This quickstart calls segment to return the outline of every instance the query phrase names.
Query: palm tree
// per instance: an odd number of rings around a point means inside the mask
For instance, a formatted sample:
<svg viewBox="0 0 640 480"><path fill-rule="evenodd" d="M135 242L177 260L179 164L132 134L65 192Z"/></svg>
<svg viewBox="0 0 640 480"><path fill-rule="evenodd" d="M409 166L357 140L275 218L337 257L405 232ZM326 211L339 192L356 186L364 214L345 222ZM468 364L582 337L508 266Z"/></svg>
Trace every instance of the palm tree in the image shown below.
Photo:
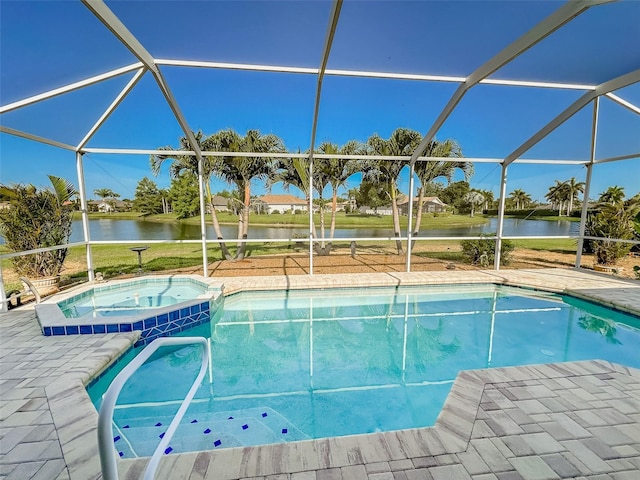
<svg viewBox="0 0 640 480"><path fill-rule="evenodd" d="M623 201L625 197L624 188L616 185L608 187L606 191L601 193L598 200L599 203L603 203L614 204Z"/></svg>
<svg viewBox="0 0 640 480"><path fill-rule="evenodd" d="M520 210L526 208L527 204L531 202L531 195L526 192L520 189L516 189L510 194L510 198L516 205L516 210Z"/></svg>
<svg viewBox="0 0 640 480"><path fill-rule="evenodd" d="M473 174L474 170L473 163L461 161L457 162L437 161L435 162L417 162L415 166L415 173L420 181L421 185L418 192L418 204L415 225L413 235L417 236L420 229L424 199L424 193L426 188L429 183L433 182L436 178L443 177L450 183L453 178L456 170L462 171L467 182ZM423 156L434 157L463 158L461 147L455 140L449 139L439 143L436 139L430 142Z"/></svg>
<svg viewBox="0 0 640 480"><path fill-rule="evenodd" d="M225 156L220 163L218 175L228 183L235 185L242 199L240 212L238 216L238 239L246 239L248 235L249 219L251 199L251 182L255 179L268 180L274 176L276 163L274 159L261 157ZM266 153L282 153L286 151L282 140L274 134L263 135L257 130L248 130L243 138L230 128L216 133L209 138L211 145L218 151ZM239 241L235 259L244 259L247 244Z"/></svg>
<svg viewBox="0 0 640 480"><path fill-rule="evenodd" d="M394 230L394 234L396 238L400 237L400 226L397 202L397 181L401 171L407 163L397 160L371 160L366 163L364 170L363 180L367 180L384 186L391 202ZM389 139L383 139L377 134L372 135L367 142L371 154L389 156L410 156L419 144L422 138L419 132L403 128L398 128L392 132ZM402 242L396 239L396 245L399 256L403 253Z"/></svg>
<svg viewBox="0 0 640 480"><path fill-rule="evenodd" d="M573 209L573 202L578 199L578 194L584 192L585 182L577 182L574 176L572 178L564 182L567 196L568 197L567 216L569 216Z"/></svg>
<svg viewBox="0 0 640 480"><path fill-rule="evenodd" d="M640 212L640 194L636 196L624 202L621 201L613 204L605 204L597 214L592 214L588 219L588 235L602 238L602 240L592 240L591 247L595 253L597 264L613 265L630 251L632 244L615 242L611 239L632 240L637 234L635 226Z"/></svg>
<svg viewBox="0 0 640 480"><path fill-rule="evenodd" d="M288 191L289 187L292 185L304 193L309 213L313 211L313 206L311 201L312 193L309 188L309 160L306 158L283 158L278 162L274 176L268 180L267 187L271 188L274 184L282 182L284 189ZM313 188L315 190L323 189L327 184L325 180L314 169ZM317 237L316 228L312 217L310 227L313 232L313 238Z"/></svg>
<svg viewBox="0 0 640 480"><path fill-rule="evenodd" d="M332 188L332 203L330 232L329 239L333 240L335 231L338 189L346 185L347 179L357 171L357 162L354 160L334 158L319 160L320 168L326 176ZM365 147L359 142L352 140L340 147L330 142L323 142L318 149L320 153L336 155L354 155L364 153ZM331 249L331 241L327 246L327 255Z"/></svg>
<svg viewBox="0 0 640 480"><path fill-rule="evenodd" d="M490 190L477 190L484 196L485 200L483 206L484 211L485 210L489 210L490 204L491 206L493 205L495 200L494 197L494 193Z"/></svg>
<svg viewBox="0 0 640 480"><path fill-rule="evenodd" d="M171 154L172 146L160 147L160 150L166 150L167 154L155 154L150 156L150 164L153 174L157 176L159 174L162 164L167 160L171 160L172 162L169 168L169 173L172 178L179 178L182 174L187 172L193 175L197 178L199 173L197 157L192 155L179 155ZM231 260L232 257L224 241L215 209L213 203L213 196L211 191L210 182L212 177L217 175L221 168L221 157L203 157L203 181L205 193L205 200L211 216L213 226L222 252L225 259ZM201 151L213 150L210 139L204 138L203 132L199 131L193 134ZM186 137L181 137L179 141L180 145L180 150L185 150L189 151L193 149L189 141Z"/></svg>
<svg viewBox="0 0 640 480"><path fill-rule="evenodd" d="M108 188L102 188L100 189L95 189L94 194L101 198L103 202L107 203L113 207L115 206L115 199L120 197L120 195L112 190ZM112 200L109 201L105 200L108 198Z"/></svg>
<svg viewBox="0 0 640 480"><path fill-rule="evenodd" d="M475 212L476 205L481 205L485 202L485 198L479 191L475 190L471 190L464 196L464 200L470 204L471 208L470 216L473 217Z"/></svg>
<svg viewBox="0 0 640 480"><path fill-rule="evenodd" d="M562 214L562 209L564 205L564 202L568 200L567 188L566 187L565 182L561 182L555 179L555 184L549 188L548 192L544 197L552 203L552 208L555 207L558 209L558 215L561 216Z"/></svg>

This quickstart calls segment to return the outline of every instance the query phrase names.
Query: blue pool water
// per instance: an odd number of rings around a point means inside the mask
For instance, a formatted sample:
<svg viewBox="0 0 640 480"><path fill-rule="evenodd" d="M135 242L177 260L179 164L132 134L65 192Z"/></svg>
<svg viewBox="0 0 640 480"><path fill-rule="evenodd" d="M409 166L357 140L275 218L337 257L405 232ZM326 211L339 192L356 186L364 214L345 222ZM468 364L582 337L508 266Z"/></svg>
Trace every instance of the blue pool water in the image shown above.
<svg viewBox="0 0 640 480"><path fill-rule="evenodd" d="M247 292L226 297L223 310L210 322L183 333L210 337L213 356L212 384L206 379L171 443L171 451L176 452L272 443L428 426L433 425L459 370L592 359L603 359L640 368L640 319L570 297L492 285L460 286L325 290L276 292ZM125 457L150 455L197 374L200 360L200 347L189 347L159 352L124 386L115 415L114 440L118 451ZM88 389L97 406L110 380L105 377Z"/></svg>

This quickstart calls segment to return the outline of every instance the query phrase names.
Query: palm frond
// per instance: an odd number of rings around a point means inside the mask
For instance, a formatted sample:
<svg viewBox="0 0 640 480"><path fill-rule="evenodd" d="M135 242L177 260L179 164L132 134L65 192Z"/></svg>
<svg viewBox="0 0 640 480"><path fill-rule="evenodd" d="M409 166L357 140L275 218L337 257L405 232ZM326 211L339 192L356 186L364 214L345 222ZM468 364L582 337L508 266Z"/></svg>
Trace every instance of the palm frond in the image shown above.
<svg viewBox="0 0 640 480"><path fill-rule="evenodd" d="M70 200L74 196L78 194L78 193L73 183L63 178L52 175L47 175L53 187L55 195L59 204L61 205Z"/></svg>

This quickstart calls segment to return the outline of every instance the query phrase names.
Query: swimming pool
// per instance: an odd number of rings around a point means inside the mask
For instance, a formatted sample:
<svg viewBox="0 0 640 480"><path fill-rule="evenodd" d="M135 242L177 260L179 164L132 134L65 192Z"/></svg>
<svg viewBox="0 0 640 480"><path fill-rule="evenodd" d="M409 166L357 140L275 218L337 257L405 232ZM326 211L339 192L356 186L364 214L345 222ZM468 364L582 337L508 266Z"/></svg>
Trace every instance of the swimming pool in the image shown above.
<svg viewBox="0 0 640 480"><path fill-rule="evenodd" d="M459 370L600 358L640 368L637 352L640 345L640 319L566 296L492 285L455 286L264 292L247 292L226 297L223 310L209 323L192 329L186 334L209 336L213 353L213 382L203 384L169 448L176 452L253 445L420 427L433 425ZM150 455L199 368L199 349L182 347L151 359L123 389L115 416L115 445L123 457ZM96 403L109 380L104 378L88 390Z"/></svg>

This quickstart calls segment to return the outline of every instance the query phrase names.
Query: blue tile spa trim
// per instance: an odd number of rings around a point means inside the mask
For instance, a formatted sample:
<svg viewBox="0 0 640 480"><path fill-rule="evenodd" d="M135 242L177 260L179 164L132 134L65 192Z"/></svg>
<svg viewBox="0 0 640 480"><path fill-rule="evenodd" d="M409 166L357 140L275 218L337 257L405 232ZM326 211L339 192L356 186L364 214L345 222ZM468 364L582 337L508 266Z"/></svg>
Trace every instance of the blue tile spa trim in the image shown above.
<svg viewBox="0 0 640 480"><path fill-rule="evenodd" d="M187 306L181 304L177 310L166 312L143 319L130 322L108 323L101 323L89 325L46 326L42 329L44 336L111 333L141 331L141 336L135 346L145 345L157 338L163 336L169 336L209 321L211 317L211 310L216 310L221 302L213 300L206 300Z"/></svg>

